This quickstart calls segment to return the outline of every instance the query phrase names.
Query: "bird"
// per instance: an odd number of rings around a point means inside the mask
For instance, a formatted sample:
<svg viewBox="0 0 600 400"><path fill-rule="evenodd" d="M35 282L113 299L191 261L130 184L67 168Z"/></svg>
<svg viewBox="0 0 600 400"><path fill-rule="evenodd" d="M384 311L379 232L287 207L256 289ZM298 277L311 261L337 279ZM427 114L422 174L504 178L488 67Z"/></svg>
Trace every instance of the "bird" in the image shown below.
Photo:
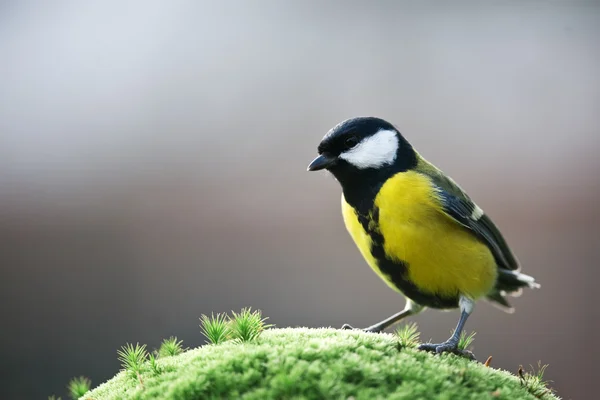
<svg viewBox="0 0 600 400"><path fill-rule="evenodd" d="M318 155L308 166L308 171L328 170L340 184L342 191L341 204L343 221L347 230L366 262L385 283L406 298L405 309L363 330L378 333L407 317L415 315L428 308L443 310L460 309L460 317L451 337L441 343L422 343L418 349L437 353L460 352L458 345L461 333L478 300L485 299L509 313L514 311L506 296L519 296L524 288L540 288L534 278L521 272L520 264L497 227L491 219L467 194L455 181L419 154L392 123L378 117L366 116L344 120L329 130L318 145ZM343 329L355 329L345 323Z"/></svg>

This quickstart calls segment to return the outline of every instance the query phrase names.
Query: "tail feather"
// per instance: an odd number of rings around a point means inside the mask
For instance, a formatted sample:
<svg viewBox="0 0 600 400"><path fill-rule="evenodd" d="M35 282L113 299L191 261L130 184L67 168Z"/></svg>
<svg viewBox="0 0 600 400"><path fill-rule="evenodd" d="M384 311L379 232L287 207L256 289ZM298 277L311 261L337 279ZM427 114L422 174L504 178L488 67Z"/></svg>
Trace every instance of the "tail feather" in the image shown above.
<svg viewBox="0 0 600 400"><path fill-rule="evenodd" d="M533 289L540 288L540 286L533 277L519 272L502 269L498 269L499 274L496 285L493 291L486 296L492 303L501 307L505 311L513 313L514 309L507 300L505 296L509 295L513 297L519 296L522 292L522 288L527 287Z"/></svg>
<svg viewBox="0 0 600 400"><path fill-rule="evenodd" d="M508 293L515 292L524 287L535 288L539 288L540 286L533 277L519 272L511 271L503 269L498 270L499 273L497 282L496 289L507 292Z"/></svg>
<svg viewBox="0 0 600 400"><path fill-rule="evenodd" d="M503 295L503 294L496 290L493 291L485 297L495 306L508 313L512 313L516 310L512 306Z"/></svg>

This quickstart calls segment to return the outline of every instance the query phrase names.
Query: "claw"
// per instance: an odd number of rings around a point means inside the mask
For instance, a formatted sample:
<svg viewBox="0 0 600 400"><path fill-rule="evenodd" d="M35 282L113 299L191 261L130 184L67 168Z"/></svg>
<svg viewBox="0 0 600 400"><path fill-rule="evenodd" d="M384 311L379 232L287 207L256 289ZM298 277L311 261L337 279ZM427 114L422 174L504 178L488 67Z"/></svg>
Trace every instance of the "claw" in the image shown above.
<svg viewBox="0 0 600 400"><path fill-rule="evenodd" d="M419 351L420 350L430 352L436 352L436 351L438 344L425 343L418 346Z"/></svg>
<svg viewBox="0 0 600 400"><path fill-rule="evenodd" d="M434 344L428 343L419 345L419 350L423 350L440 354L446 352L453 352L457 351L457 343L452 341L448 341L438 344Z"/></svg>
<svg viewBox="0 0 600 400"><path fill-rule="evenodd" d="M367 328L362 329L362 331L370 333L380 333L384 330L376 326L372 326ZM353 328L352 326L348 324L344 324L341 328L343 330L353 330L358 328Z"/></svg>
<svg viewBox="0 0 600 400"><path fill-rule="evenodd" d="M471 351L467 350L462 350L458 349L458 343L453 341L448 341L438 344L433 344L429 343L421 344L417 349L430 352L434 352L437 354L447 353L445 352L451 353L468 358L472 360L476 360L475 356Z"/></svg>

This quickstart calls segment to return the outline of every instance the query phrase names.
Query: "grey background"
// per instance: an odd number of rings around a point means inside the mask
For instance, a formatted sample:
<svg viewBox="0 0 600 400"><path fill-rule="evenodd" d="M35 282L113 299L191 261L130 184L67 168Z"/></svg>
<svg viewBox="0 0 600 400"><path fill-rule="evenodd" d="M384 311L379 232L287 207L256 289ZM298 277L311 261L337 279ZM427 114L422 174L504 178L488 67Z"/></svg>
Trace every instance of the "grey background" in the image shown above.
<svg viewBox="0 0 600 400"><path fill-rule="evenodd" d="M203 344L197 320L201 314L251 306L262 309L277 326L366 326L403 308L403 299L380 282L363 261L341 224L338 183L326 175L304 172L326 130L341 120L355 115L377 115L393 121L422 154L455 178L500 225L528 273L536 277L543 288L514 300L518 312L509 316L481 302L466 327L477 332L474 350L481 360L493 354L493 365L515 372L520 364L550 363L547 374L564 398L587 398L597 353L595 338L598 238L600 91L600 9L598 1L417 2L216 2L172 1L102 2L0 2L0 344L0 398L40 398L61 393L71 376L88 375L96 386L117 372L116 350L125 343L139 341L155 348L163 337L178 335L189 347ZM425 339L444 340L456 323L457 313L429 311L415 318Z"/></svg>

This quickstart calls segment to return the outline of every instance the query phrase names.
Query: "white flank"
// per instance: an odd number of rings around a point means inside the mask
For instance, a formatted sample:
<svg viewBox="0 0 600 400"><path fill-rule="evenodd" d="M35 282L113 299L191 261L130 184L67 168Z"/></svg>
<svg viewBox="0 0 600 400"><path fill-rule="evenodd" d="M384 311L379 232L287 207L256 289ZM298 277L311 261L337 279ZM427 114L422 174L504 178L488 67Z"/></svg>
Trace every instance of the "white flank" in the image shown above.
<svg viewBox="0 0 600 400"><path fill-rule="evenodd" d="M391 164L395 161L399 144L397 133L392 130L380 130L375 134L363 140L351 149L340 154L340 158L345 160L359 169L376 168Z"/></svg>
<svg viewBox="0 0 600 400"><path fill-rule="evenodd" d="M461 295L459 300L459 304L460 310L466 312L467 314L471 314L473 310L474 306L474 301L471 299L463 295Z"/></svg>
<svg viewBox="0 0 600 400"><path fill-rule="evenodd" d="M413 315L420 313L425 307L418 304L407 298L406 299L406 304L404 310L410 310Z"/></svg>

